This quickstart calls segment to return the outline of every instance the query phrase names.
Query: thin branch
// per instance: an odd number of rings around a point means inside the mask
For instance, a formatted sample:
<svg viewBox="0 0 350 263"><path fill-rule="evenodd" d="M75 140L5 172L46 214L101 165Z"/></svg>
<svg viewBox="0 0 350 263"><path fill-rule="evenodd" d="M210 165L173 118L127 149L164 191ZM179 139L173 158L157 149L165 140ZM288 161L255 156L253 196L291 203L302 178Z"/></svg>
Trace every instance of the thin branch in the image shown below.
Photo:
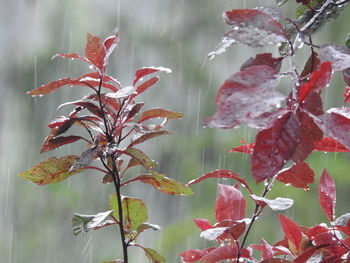
<svg viewBox="0 0 350 263"><path fill-rule="evenodd" d="M242 250L243 250L248 236L254 223L255 222L262 211L263 208L262 208L260 204L256 203L254 211L252 215L251 220L249 224L248 228L246 231L239 249L238 252L236 260L236 263L239 263ZM262 197L265 197L268 192L270 191L273 180L272 182L267 184L262 194ZM260 211L258 210L261 209Z"/></svg>

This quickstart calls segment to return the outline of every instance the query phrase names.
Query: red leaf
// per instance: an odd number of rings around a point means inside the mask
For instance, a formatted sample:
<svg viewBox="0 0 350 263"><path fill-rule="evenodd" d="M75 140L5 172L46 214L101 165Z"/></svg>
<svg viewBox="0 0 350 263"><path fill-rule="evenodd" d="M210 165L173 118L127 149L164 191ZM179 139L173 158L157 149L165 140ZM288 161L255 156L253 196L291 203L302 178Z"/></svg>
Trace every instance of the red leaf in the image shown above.
<svg viewBox="0 0 350 263"><path fill-rule="evenodd" d="M181 253L180 254L181 257L184 262L187 263L197 262L199 260L205 255L211 251L217 248L215 247L210 247L212 248L207 248L202 250L194 249L196 250L192 249L188 250Z"/></svg>
<svg viewBox="0 0 350 263"><path fill-rule="evenodd" d="M217 188L217 197L215 207L215 213L216 221L221 221L229 219L230 220L241 220L245 215L246 202L244 197L241 192L232 186L219 184Z"/></svg>
<svg viewBox="0 0 350 263"><path fill-rule="evenodd" d="M252 194L253 193L249 186L247 184L245 180L243 179L237 174L233 172L228 170L222 169L223 170L218 170L205 174L202 176L196 179L194 179L187 183L187 186L198 183L206 179L211 178L231 178L236 180L241 183L244 187L246 187L248 191Z"/></svg>
<svg viewBox="0 0 350 263"><path fill-rule="evenodd" d="M307 61L301 74L300 75L301 78L303 78L315 71L316 71L318 66L319 66L320 62L319 57L318 59L318 54L316 52L312 52L312 53Z"/></svg>
<svg viewBox="0 0 350 263"><path fill-rule="evenodd" d="M298 121L294 113L288 113L276 120L271 128L259 132L256 137L254 151L251 160L252 173L256 181L259 182L272 177L283 168L285 162L291 158L295 149L298 140L300 136L300 133Z"/></svg>
<svg viewBox="0 0 350 263"><path fill-rule="evenodd" d="M154 77L146 81L137 87L135 91L136 94L134 94L130 96L131 98L132 99L138 95L146 91L149 87L153 86L157 81L158 83L159 77L157 76Z"/></svg>
<svg viewBox="0 0 350 263"><path fill-rule="evenodd" d="M252 127L257 128L267 127L271 124L268 120L269 115L265 116L266 112L273 112L273 111L285 97L281 94L275 91L274 88L277 84L276 76L277 72L271 67L263 65L249 67L231 76L220 88L216 96L216 111L215 115L204 120L204 125L207 127L224 128L233 128L237 127L242 123L246 123ZM277 116L273 116L273 119ZM261 120L263 117L264 121Z"/></svg>
<svg viewBox="0 0 350 263"><path fill-rule="evenodd" d="M263 53L261 54L257 54L255 58L251 58L246 61L241 67L240 69L241 71L251 66L264 65L266 65L272 68L277 72L281 71L280 70L283 58L283 57L274 58L271 53Z"/></svg>
<svg viewBox="0 0 350 263"><path fill-rule="evenodd" d="M157 108L149 110L143 112L138 121L138 123L140 123L153 118L161 118L174 119L178 119L183 117L183 115L182 113L174 112L164 109L160 108Z"/></svg>
<svg viewBox="0 0 350 263"><path fill-rule="evenodd" d="M333 152L350 152L344 146L332 138L330 137L326 137L320 140L321 141L316 142L315 146L314 151Z"/></svg>
<svg viewBox="0 0 350 263"><path fill-rule="evenodd" d="M74 60L75 59L79 59L85 62L90 63L89 61L84 58L80 56L76 53L61 53L57 54L51 58L53 59L59 56L65 58Z"/></svg>
<svg viewBox="0 0 350 263"><path fill-rule="evenodd" d="M302 102L311 90L316 91L318 91L324 89L328 84L331 78L332 74L332 64L329 62L325 62L320 65L320 69L317 71L313 72L309 81L303 84L300 88L299 95L299 99L298 97L299 102Z"/></svg>
<svg viewBox="0 0 350 263"><path fill-rule="evenodd" d="M85 54L87 58L92 64L96 66L97 69L101 72L103 71L104 61L104 59L106 55L105 47L104 46L101 42L100 38L89 33L87 35L87 41L85 49Z"/></svg>
<svg viewBox="0 0 350 263"><path fill-rule="evenodd" d="M241 146L230 148L232 149L227 152L239 152L249 154L249 155L253 153L253 148L254 150L255 143L248 144L241 138L240 140L242 144L243 145L239 145Z"/></svg>
<svg viewBox="0 0 350 263"><path fill-rule="evenodd" d="M147 140L160 136L170 134L170 132L164 131L157 131L155 132L147 133L138 138L133 141L132 142L128 147L129 148L141 143Z"/></svg>
<svg viewBox="0 0 350 263"><path fill-rule="evenodd" d="M319 192L318 195L321 207L323 210L325 214L331 222L334 221L335 217L335 212L336 194L336 190L335 183L333 179L328 173L326 169L325 168L320 179L319 187L318 188Z"/></svg>
<svg viewBox="0 0 350 263"><path fill-rule="evenodd" d="M159 67L144 67L144 68L137 70L135 74L135 78L133 84L134 85L142 78L147 75L160 71L167 73L171 73L171 70L169 68Z"/></svg>
<svg viewBox="0 0 350 263"><path fill-rule="evenodd" d="M64 78L66 79L60 79L41 86L31 91L30 91L26 93L33 96L40 95L45 95L51 93L55 91L61 87L72 83L75 81L69 78Z"/></svg>
<svg viewBox="0 0 350 263"><path fill-rule="evenodd" d="M205 230L213 228L214 227L210 224L209 220L205 219L194 219L194 221L198 228L199 228L203 231L205 231Z"/></svg>
<svg viewBox="0 0 350 263"><path fill-rule="evenodd" d="M226 48L235 43L242 43L254 47L261 47L270 44L278 44L282 42L286 42L287 38L283 29L282 25L269 15L257 9L237 9L235 10L224 12L224 21L234 29L224 34L221 43L207 56L211 59L217 55L225 52Z"/></svg>
<svg viewBox="0 0 350 263"><path fill-rule="evenodd" d="M293 221L287 217L282 214L279 215L280 222L283 232L286 237L294 246L296 250L298 250L300 246L302 239L302 233L300 227Z"/></svg>
<svg viewBox="0 0 350 263"><path fill-rule="evenodd" d="M72 143L80 139L82 139L82 137L78 136L61 136L63 137L59 137L51 139L45 142L41 149L40 153L43 153L60 147L64 145Z"/></svg>
<svg viewBox="0 0 350 263"><path fill-rule="evenodd" d="M267 259L272 258L274 257L274 253L271 245L270 245L262 238L261 237L262 245L262 255L264 260Z"/></svg>
<svg viewBox="0 0 350 263"><path fill-rule="evenodd" d="M237 254L237 249L235 246L225 245L214 249L201 258L200 262L203 263L215 263L224 260L228 259L232 259L236 258Z"/></svg>
<svg viewBox="0 0 350 263"><path fill-rule="evenodd" d="M306 96L304 100L301 104L301 108L306 111L316 116L322 115L324 113L323 110L322 100L321 95L315 92L311 92Z"/></svg>
<svg viewBox="0 0 350 263"><path fill-rule="evenodd" d="M304 161L313 150L316 142L320 140L323 136L323 132L315 123L312 117L306 112L301 111L298 115L299 126L300 132L300 137L297 142L296 147L293 154L291 158L294 162L299 162Z"/></svg>
<svg viewBox="0 0 350 263"><path fill-rule="evenodd" d="M120 39L119 33L117 31L114 35L110 36L109 37L105 39L103 44L105 48L106 54L104 60L104 65L108 64L107 63L107 61L110 55L116 47Z"/></svg>
<svg viewBox="0 0 350 263"><path fill-rule="evenodd" d="M337 141L344 146L348 150L350 150L350 108L333 108L328 110L328 114L324 114L324 115L320 117L320 120L318 124L325 134Z"/></svg>
<svg viewBox="0 0 350 263"><path fill-rule="evenodd" d="M230 222L224 221L221 222L215 225L215 227L222 227L226 225L228 226L228 227L220 237L219 235L219 239L223 241L230 239L237 240L240 238L240 237L244 232L246 228L246 223L244 222L236 222L228 221Z"/></svg>
<svg viewBox="0 0 350 263"><path fill-rule="evenodd" d="M308 184L312 184L314 181L314 174L313 170L309 167L307 163L303 162L298 163L294 165L278 174L277 179L279 181L286 184L290 184L295 187L298 188L303 188L304 190L309 191L309 187Z"/></svg>

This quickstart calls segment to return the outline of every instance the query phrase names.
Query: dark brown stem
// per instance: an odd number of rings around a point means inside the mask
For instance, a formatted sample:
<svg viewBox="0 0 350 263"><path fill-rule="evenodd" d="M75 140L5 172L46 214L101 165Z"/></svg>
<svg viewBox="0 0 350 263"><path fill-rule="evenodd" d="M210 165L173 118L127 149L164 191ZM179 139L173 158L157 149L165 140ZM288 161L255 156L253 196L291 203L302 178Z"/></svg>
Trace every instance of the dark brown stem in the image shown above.
<svg viewBox="0 0 350 263"><path fill-rule="evenodd" d="M112 172L113 181L117 197L118 209L119 225L121 241L122 241L123 253L124 263L128 263L128 253L127 249L129 244L128 243L125 236L124 229L123 215L122 206L122 200L120 188L121 188L120 182L119 173L115 164L114 156L110 156L112 157L113 169L112 167L113 174Z"/></svg>
<svg viewBox="0 0 350 263"><path fill-rule="evenodd" d="M108 154L108 156L112 161L112 168L108 167L104 160L102 154L100 154L100 158L102 163L107 169L112 176L116 194L118 207L118 219L120 234L123 250L123 262L128 263L128 251L127 251L129 243L127 242L124 230L123 214L122 207L121 183L118 169L116 165L116 157L115 153L111 153L113 154ZM105 128L105 135L108 143L114 143L112 132L113 127L110 127L108 124L101 98L101 89L103 81L103 76L101 76L99 85L98 89L96 93L98 97L99 104L102 114L104 124ZM121 112L119 109L118 113L118 117ZM116 145L119 146L119 143Z"/></svg>
<svg viewBox="0 0 350 263"><path fill-rule="evenodd" d="M240 263L240 259L241 253L244 248L245 243L255 221L256 221L262 210L262 206L257 203L256 203L254 211L252 215L251 220L249 224L248 228L246 231L239 249L237 254L236 263ZM262 195L264 198L271 188L270 183L266 185L264 191ZM259 210L260 208L260 212Z"/></svg>

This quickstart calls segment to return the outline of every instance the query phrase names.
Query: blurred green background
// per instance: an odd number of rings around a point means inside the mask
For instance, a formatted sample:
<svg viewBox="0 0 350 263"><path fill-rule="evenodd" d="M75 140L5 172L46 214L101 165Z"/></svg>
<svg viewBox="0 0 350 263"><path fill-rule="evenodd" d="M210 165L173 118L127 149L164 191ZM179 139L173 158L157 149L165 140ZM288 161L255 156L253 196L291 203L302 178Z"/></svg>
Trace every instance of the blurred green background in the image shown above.
<svg viewBox="0 0 350 263"><path fill-rule="evenodd" d="M116 77L125 85L130 85L135 70L144 66L164 66L173 69L173 74L161 76L161 81L143 96L147 108L158 106L185 113L185 119L172 122L168 129L175 134L146 143L143 149L159 163L159 171L182 182L186 182L207 172L221 168L231 169L246 179L259 194L262 187L253 181L249 169L249 157L236 153L227 153L228 148L239 145L239 138L244 137L247 142L252 142L256 131L245 127L235 130L202 129L201 124L203 117L213 115L215 108L215 93L224 80L238 70L243 62L257 53L268 51L278 55L275 46L257 50L240 45L233 46L224 54L209 61L206 56L217 44L221 36L229 28L221 21L224 10L276 4L271 0L251 0L243 1L221 0L181 0L173 1L149 0L145 1L127 0L49 0L0 0L0 146L0 263L61 263L74 262L87 263L113 259L121 255L118 231L112 227L74 237L71 231L71 217L73 213L94 214L108 209L108 195L113 193L113 186L100 184L102 176L94 173L79 174L59 184L40 187L25 181L15 175L49 157L70 154L80 154L84 148L83 143L76 143L53 152L39 155L41 144L48 132L47 123L56 116L67 114L64 110L56 111L57 106L64 102L80 98L84 93L84 88L62 89L43 98L33 98L24 94L29 90L56 79L68 76L77 76L90 70L85 65L77 61L69 61L58 58L51 62L52 55L62 52L84 52L86 33L90 32L105 39L116 26L120 29L122 41L110 59L109 74ZM149 208L150 222L161 225L163 231L146 233L139 243L156 249L166 257L168 262L181 262L177 254L189 248L203 248L208 244L199 238L200 231L194 225L192 218L208 218L213 222L213 211L217 182L228 183L233 182L211 179L193 187L195 195L188 197L173 197L157 192L147 185L136 183L127 188L124 194L144 198ZM315 171L317 182L323 169L327 168L337 183L337 216L350 211L348 204L350 179L349 173L350 167L348 154L334 154L314 153L307 159ZM295 199L295 205L285 213L301 224L309 225L325 221L317 200L317 184L312 185L310 192L291 188L277 183L268 197L289 197ZM270 244L282 238L275 212L266 210L252 230L249 241L258 243L262 235ZM329 42L343 43L349 29L350 7L340 17L314 36L314 42L318 44ZM341 105L344 86L338 74L325 94L325 108ZM141 251L136 248L130 248L131 262L147 262ZM304 62L309 53L309 48L300 49L296 59ZM289 16L293 16L294 1L282 8ZM291 81L282 81L279 89L285 93L290 89ZM247 218L251 215L252 203L248 203ZM287 62L282 71L288 69Z"/></svg>

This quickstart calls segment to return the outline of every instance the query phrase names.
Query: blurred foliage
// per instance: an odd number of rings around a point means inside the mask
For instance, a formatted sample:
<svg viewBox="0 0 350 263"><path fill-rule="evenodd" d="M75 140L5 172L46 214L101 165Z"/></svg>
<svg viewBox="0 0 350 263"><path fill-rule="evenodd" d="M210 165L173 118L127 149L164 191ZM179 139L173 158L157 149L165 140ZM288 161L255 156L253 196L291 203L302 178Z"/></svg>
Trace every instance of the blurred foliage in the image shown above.
<svg viewBox="0 0 350 263"><path fill-rule="evenodd" d="M113 192L112 186L100 184L102 178L92 173L79 174L60 184L40 187L22 180L15 175L47 157L81 153L83 146L78 143L49 154L38 155L41 144L48 131L47 123L56 116L67 114L62 110L55 112L61 102L75 99L83 93L83 89L68 89L56 92L44 100L30 98L25 92L54 79L69 75L74 76L87 70L80 62L68 62L58 59L54 63L49 60L56 53L76 50L83 54L86 32L91 32L104 38L118 25L122 38L119 48L111 58L110 73L117 76L126 86L131 82L133 72L139 67L152 65L170 67L174 72L169 76L161 76L161 81L143 99L150 105L157 105L185 113L185 119L171 124L169 129L174 134L146 144L147 150L159 163L161 172L185 182L212 170L222 168L230 169L242 175L259 192L262 187L252 180L249 170L249 156L226 152L230 147L238 145L240 136L248 142L253 142L255 131L244 127L237 130L218 130L201 128L201 118L213 114L216 90L227 77L236 72L242 63L257 52L274 50L255 50L241 46L233 46L224 54L211 61L207 61L207 55L227 29L222 21L222 11L235 8L250 8L260 5L274 5L275 1L270 0L240 1L221 0L215 1L168 1L154 0L142 1L72 0L58 1L20 0L10 1L0 0L0 78L1 82L0 171L0 249L1 261L15 263L48 262L52 263L75 262L97 262L113 259L119 248L117 231L111 228L76 237L71 232L71 217L73 213L91 214L108 209L108 195ZM169 262L179 261L177 254L187 248L202 248L206 244L198 238L200 232L191 220L196 217L213 219L213 211L217 181L213 179L192 187L196 195L189 197L168 197L140 184L128 188L131 194L145 199L150 211L150 222L161 225L163 231L156 233L149 232L140 242L155 247L164 254ZM314 153L307 159L315 170L317 182L323 168L327 168L336 181L338 189L337 215L347 212L348 187L350 180L347 174L350 168L349 155ZM305 225L325 219L318 204L315 184L309 192L277 184L268 197L284 196L295 199L295 206L286 213L298 222ZM314 43L334 42L343 43L348 33L346 25L350 16L350 8L315 35ZM254 233L249 239L259 243L261 234L271 243L279 239L281 234L274 230L273 212L265 212L254 227ZM326 108L341 103L343 87L339 77L326 92ZM295 1L288 1L282 8L291 17L296 6ZM141 262L143 258L142 251L132 248L132 262ZM308 51L302 52L297 58L302 64ZM281 91L288 90L288 80L281 83Z"/></svg>

